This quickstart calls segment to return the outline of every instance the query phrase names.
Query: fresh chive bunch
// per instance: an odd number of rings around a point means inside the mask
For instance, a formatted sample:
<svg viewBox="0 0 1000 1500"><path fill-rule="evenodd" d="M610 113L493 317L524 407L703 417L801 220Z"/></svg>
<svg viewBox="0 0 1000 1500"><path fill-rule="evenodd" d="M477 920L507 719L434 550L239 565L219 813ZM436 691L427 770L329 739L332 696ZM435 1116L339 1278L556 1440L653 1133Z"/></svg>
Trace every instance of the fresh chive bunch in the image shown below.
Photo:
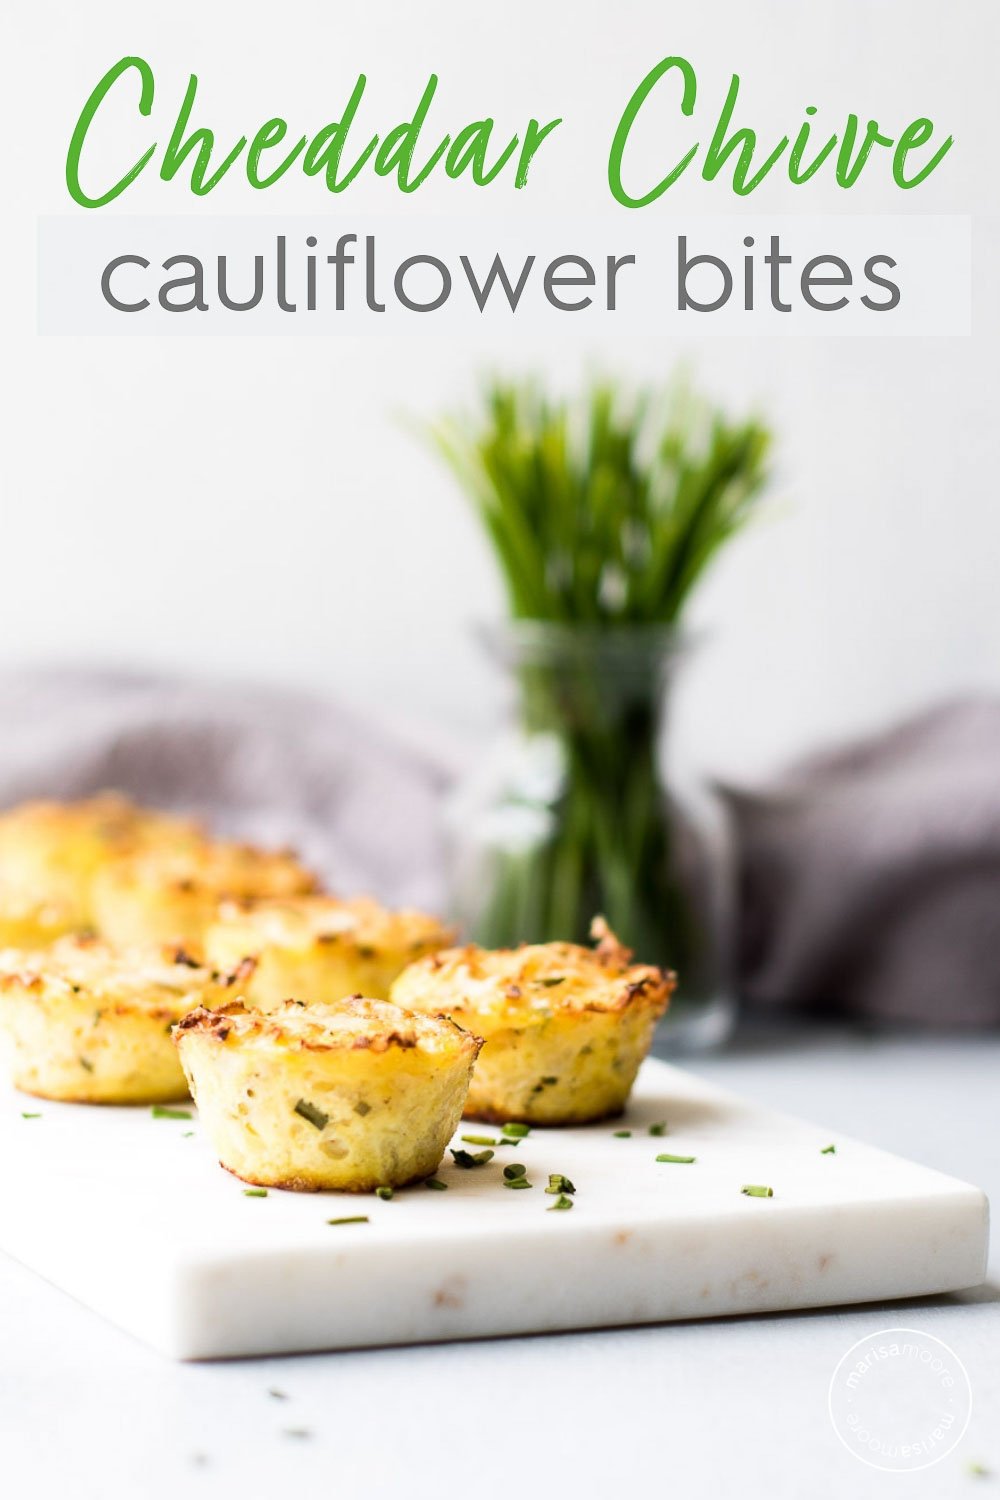
<svg viewBox="0 0 1000 1500"><path fill-rule="evenodd" d="M497 553L513 618L605 627L675 625L691 591L716 553L749 519L766 480L770 433L756 420L732 421L680 383L658 391L623 392L609 381L597 381L576 398L551 399L537 383L495 379L485 387L478 417L447 419L434 427L431 435L476 508Z"/></svg>
<svg viewBox="0 0 1000 1500"><path fill-rule="evenodd" d="M586 941L592 915L601 911L622 940L646 961L666 963L680 971L682 1000L711 994L711 945L706 918L677 874L678 813L664 794L658 758L665 667L677 651L680 618L693 589L720 548L751 518L768 476L769 431L756 420L731 420L683 385L630 393L602 380L571 399L549 397L537 383L497 379L486 386L475 415L439 422L431 436L470 498L491 540L504 581L513 623L498 639L518 678L525 735L543 738L550 752L511 769L474 852L475 864L462 880L458 915L475 939L489 946L558 939ZM559 768L539 781L538 764Z"/></svg>

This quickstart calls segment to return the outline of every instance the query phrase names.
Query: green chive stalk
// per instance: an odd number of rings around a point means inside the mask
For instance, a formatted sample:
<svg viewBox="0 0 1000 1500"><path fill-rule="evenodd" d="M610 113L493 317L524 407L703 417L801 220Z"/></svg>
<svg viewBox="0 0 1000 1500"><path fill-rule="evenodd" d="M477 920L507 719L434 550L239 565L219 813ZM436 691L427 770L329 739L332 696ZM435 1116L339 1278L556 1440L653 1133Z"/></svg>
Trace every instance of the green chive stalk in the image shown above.
<svg viewBox="0 0 1000 1500"><path fill-rule="evenodd" d="M473 883L472 936L490 946L555 939L586 940L592 916L599 911L643 960L668 962L684 975L705 935L679 872L679 821L663 792L659 751L665 678L681 649L681 619L690 595L712 560L753 514L767 478L768 431L755 420L732 421L682 385L632 394L600 381L570 400L551 398L535 383L497 380L486 386L476 415L446 419L431 429L432 439L467 493L492 543L505 585L512 625L496 637L519 684L522 728L541 756L538 775L552 784L546 793L516 777L505 793L507 833L492 838L488 861Z"/></svg>

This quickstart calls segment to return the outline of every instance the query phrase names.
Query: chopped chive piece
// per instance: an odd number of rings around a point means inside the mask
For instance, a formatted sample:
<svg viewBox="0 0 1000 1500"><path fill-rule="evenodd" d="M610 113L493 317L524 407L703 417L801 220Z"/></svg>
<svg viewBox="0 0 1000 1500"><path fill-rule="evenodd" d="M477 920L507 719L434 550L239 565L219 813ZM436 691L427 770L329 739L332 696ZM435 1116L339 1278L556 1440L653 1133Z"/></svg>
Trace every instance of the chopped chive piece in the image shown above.
<svg viewBox="0 0 1000 1500"><path fill-rule="evenodd" d="M244 1189L244 1196L255 1198L266 1198L268 1195L268 1191L266 1188L256 1187Z"/></svg>
<svg viewBox="0 0 1000 1500"><path fill-rule="evenodd" d="M663 1121L654 1123L649 1126L649 1135L655 1137L661 1137L667 1135L667 1123Z"/></svg>
<svg viewBox="0 0 1000 1500"><path fill-rule="evenodd" d="M182 1133L182 1138L191 1138L195 1135L195 1131L186 1131Z"/></svg>
<svg viewBox="0 0 1000 1500"><path fill-rule="evenodd" d="M463 1142L480 1146L495 1146L499 1143L496 1138L482 1135L477 1135L468 1134L460 1136Z"/></svg>
<svg viewBox="0 0 1000 1500"><path fill-rule="evenodd" d="M307 1100L301 1099L294 1105L294 1112L304 1119L318 1130L322 1131L328 1123L330 1117Z"/></svg>
<svg viewBox="0 0 1000 1500"><path fill-rule="evenodd" d="M760 1185L744 1185L741 1189L742 1194L752 1197L769 1198L774 1196L773 1190L770 1186Z"/></svg>
<svg viewBox="0 0 1000 1500"><path fill-rule="evenodd" d="M676 1155L667 1153L663 1153L656 1156L656 1161L660 1163L687 1164L692 1164L697 1159L693 1156Z"/></svg>
<svg viewBox="0 0 1000 1500"><path fill-rule="evenodd" d="M153 1119L164 1119L190 1121L192 1117L191 1112L187 1110L170 1108L162 1105L154 1105L151 1111Z"/></svg>
<svg viewBox="0 0 1000 1500"><path fill-rule="evenodd" d="M550 1207L548 1211L564 1211L573 1208L573 1199L561 1193Z"/></svg>
<svg viewBox="0 0 1000 1500"><path fill-rule="evenodd" d="M821 1149L820 1154L836 1154L836 1145L831 1143Z"/></svg>
<svg viewBox="0 0 1000 1500"><path fill-rule="evenodd" d="M380 1185L375 1190L375 1195L380 1199L384 1201L388 1201L392 1199L394 1195L394 1189L389 1185Z"/></svg>
<svg viewBox="0 0 1000 1500"><path fill-rule="evenodd" d="M329 1219L326 1224L333 1226L360 1223L368 1223L369 1219L367 1215L356 1215Z"/></svg>
<svg viewBox="0 0 1000 1500"><path fill-rule="evenodd" d="M547 988L551 988L565 983L565 976L553 976L544 978L538 981L543 986Z"/></svg>
<svg viewBox="0 0 1000 1500"><path fill-rule="evenodd" d="M630 1138L632 1134L631 1130L619 1130L612 1133L615 1138Z"/></svg>
<svg viewBox="0 0 1000 1500"><path fill-rule="evenodd" d="M78 1058L80 1066L88 1073L92 1074L94 1070L94 1065L90 1060L82 1056Z"/></svg>
<svg viewBox="0 0 1000 1500"><path fill-rule="evenodd" d="M27 1120L42 1118L41 1112L22 1112L21 1118Z"/></svg>
<svg viewBox="0 0 1000 1500"><path fill-rule="evenodd" d="M529 1135L531 1127L527 1124L516 1122L509 1122L502 1125L501 1128L503 1135L515 1139L521 1139Z"/></svg>
<svg viewBox="0 0 1000 1500"><path fill-rule="evenodd" d="M430 1190L439 1191L446 1191L448 1188L448 1184L436 1178L430 1178L425 1180L424 1186Z"/></svg>
<svg viewBox="0 0 1000 1500"><path fill-rule="evenodd" d="M450 1148L456 1165L465 1169L470 1169L485 1164L493 1158L494 1152L488 1149L473 1154L460 1149Z"/></svg>
<svg viewBox="0 0 1000 1500"><path fill-rule="evenodd" d="M523 1176L512 1179L505 1179L503 1184L506 1188L518 1190L531 1188L532 1184Z"/></svg>
<svg viewBox="0 0 1000 1500"><path fill-rule="evenodd" d="M503 1176L506 1180L511 1181L526 1176L526 1168L523 1164L513 1163L503 1167Z"/></svg>
<svg viewBox="0 0 1000 1500"><path fill-rule="evenodd" d="M552 1172L549 1176L549 1184L545 1190L546 1193L555 1195L562 1194L574 1194L576 1190L574 1185L569 1178L562 1174Z"/></svg>

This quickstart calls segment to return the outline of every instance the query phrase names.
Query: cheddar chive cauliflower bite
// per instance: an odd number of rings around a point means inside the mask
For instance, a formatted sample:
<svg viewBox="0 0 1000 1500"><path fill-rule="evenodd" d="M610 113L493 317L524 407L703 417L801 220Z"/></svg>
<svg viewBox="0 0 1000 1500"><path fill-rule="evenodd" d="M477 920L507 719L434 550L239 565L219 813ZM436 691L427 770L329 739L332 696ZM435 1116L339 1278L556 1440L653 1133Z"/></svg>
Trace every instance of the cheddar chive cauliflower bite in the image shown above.
<svg viewBox="0 0 1000 1500"><path fill-rule="evenodd" d="M387 1000L392 982L408 964L453 942L454 934L434 918L411 910L390 911L367 897L343 901L323 895L225 903L205 935L206 960L220 968L232 968L248 956L257 960L245 992L247 1000L266 1010L294 995L312 1003L337 1001L356 993Z"/></svg>
<svg viewBox="0 0 1000 1500"><path fill-rule="evenodd" d="M94 881L93 904L95 924L102 937L121 946L152 946L178 942L200 957L206 929L227 897L288 896L315 890L316 877L302 866L290 851L267 851L248 844L205 839L186 848L149 849L103 866Z"/></svg>
<svg viewBox="0 0 1000 1500"><path fill-rule="evenodd" d="M39 801L26 803L0 814L0 946L28 948L41 947L67 933L88 929L93 925L92 885L102 865L127 853L153 846L179 847L204 837L196 823L164 813L142 808L115 793L104 793L85 800L69 803Z"/></svg>
<svg viewBox="0 0 1000 1500"><path fill-rule="evenodd" d="M380 1186L398 1187L433 1174L462 1113L480 1041L446 1019L407 1013L391 1003L356 996L333 1005L288 1001L267 1013L235 1003L216 1011L197 1009L180 1023L174 1037L206 1134L224 1167L251 1184L301 1190L370 1191Z"/></svg>
<svg viewBox="0 0 1000 1500"><path fill-rule="evenodd" d="M64 937L42 953L0 952L0 1024L16 1087L28 1093L53 1099L85 1103L154 1103L186 1098L187 1086L170 1031L195 1006L227 1003L240 976L222 978L172 949L160 953L115 951L95 938Z"/></svg>
<svg viewBox="0 0 1000 1500"><path fill-rule="evenodd" d="M592 932L599 941L596 950L561 942L494 951L471 946L449 950L411 965L392 986L392 1000L409 1009L448 1016L485 1040L467 1100L466 1117L500 1123L513 1120L540 1125L567 1125L596 1121L621 1112L674 985L673 977L654 967L631 965L632 954L621 945L599 917Z"/></svg>

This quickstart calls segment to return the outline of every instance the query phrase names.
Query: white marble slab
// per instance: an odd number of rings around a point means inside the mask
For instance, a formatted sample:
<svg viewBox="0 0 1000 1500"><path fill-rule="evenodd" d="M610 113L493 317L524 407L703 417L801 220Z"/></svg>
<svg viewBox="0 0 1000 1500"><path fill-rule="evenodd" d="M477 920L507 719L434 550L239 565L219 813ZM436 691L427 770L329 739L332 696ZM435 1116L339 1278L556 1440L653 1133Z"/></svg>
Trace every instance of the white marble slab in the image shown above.
<svg viewBox="0 0 1000 1500"><path fill-rule="evenodd" d="M752 1106L678 1069L648 1061L625 1120L583 1129L539 1131L475 1171L442 1166L447 1193L411 1188L389 1202L339 1195L244 1196L243 1185L216 1165L196 1123L152 1118L150 1111L63 1106L0 1093L0 1247L102 1315L169 1355L188 1360L720 1316L908 1297L976 1286L986 1273L988 1202L977 1188L810 1124ZM578 1187L571 1212L547 1212L554 1200L543 1192L550 1172L564 1172ZM503 1162L523 1161L535 1188L514 1193L500 1185ZM663 1151L697 1157L693 1166L656 1163ZM773 1199L742 1196L746 1182L771 1185ZM369 1223L329 1226L328 1218L365 1212ZM648 1126L666 1119L668 1136L650 1137ZM488 1126L464 1125L464 1132L496 1135ZM832 1139L837 1154L820 1154Z"/></svg>

